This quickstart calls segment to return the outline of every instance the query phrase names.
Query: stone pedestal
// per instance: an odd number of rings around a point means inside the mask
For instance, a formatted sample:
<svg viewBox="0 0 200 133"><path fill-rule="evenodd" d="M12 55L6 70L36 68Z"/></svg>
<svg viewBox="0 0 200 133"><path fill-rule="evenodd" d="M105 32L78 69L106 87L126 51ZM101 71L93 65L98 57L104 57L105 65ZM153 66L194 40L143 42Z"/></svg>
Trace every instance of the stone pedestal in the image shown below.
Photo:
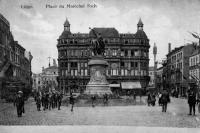
<svg viewBox="0 0 200 133"><path fill-rule="evenodd" d="M110 89L108 81L106 79L106 69L108 65L107 61L101 56L97 56L93 57L89 62L88 65L90 68L90 77L91 75L89 83L87 84L85 94L90 95L96 94L100 96L105 95L103 94L108 94L108 95L112 94L111 90Z"/></svg>

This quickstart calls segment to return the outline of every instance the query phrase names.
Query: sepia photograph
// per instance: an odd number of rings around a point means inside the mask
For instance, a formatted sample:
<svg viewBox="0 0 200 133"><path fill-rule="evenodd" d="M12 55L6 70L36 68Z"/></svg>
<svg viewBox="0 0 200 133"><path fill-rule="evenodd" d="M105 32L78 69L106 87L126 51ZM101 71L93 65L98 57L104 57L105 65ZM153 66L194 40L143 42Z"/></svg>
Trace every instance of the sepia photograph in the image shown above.
<svg viewBox="0 0 200 133"><path fill-rule="evenodd" d="M4 133L16 132L25 133L47 132L98 133L103 132L107 133L158 132L200 132L200 0L87 0L0 0L0 132Z"/></svg>

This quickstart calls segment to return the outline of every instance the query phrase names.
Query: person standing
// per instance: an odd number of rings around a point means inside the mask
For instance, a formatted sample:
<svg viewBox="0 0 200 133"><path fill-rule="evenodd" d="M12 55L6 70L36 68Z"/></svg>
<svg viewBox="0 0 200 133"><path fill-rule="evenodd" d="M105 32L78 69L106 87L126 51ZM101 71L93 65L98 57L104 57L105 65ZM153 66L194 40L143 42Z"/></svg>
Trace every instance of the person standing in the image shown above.
<svg viewBox="0 0 200 133"><path fill-rule="evenodd" d="M96 98L95 95L92 95L91 99L92 101L92 107L95 107L95 102Z"/></svg>
<svg viewBox="0 0 200 133"><path fill-rule="evenodd" d="M170 101L169 93L168 93L166 89L163 89L162 96L161 94L162 108L162 112L166 112L167 110L167 105Z"/></svg>
<svg viewBox="0 0 200 133"><path fill-rule="evenodd" d="M108 105L108 95L105 93L103 98L104 102L104 106L107 105Z"/></svg>
<svg viewBox="0 0 200 133"><path fill-rule="evenodd" d="M16 98L14 102L14 107L15 105L17 109L17 113L18 117L22 117L22 113L25 113L24 107L24 103L23 92L22 91L18 91Z"/></svg>
<svg viewBox="0 0 200 133"><path fill-rule="evenodd" d="M74 102L74 98L72 93L71 92L70 97L69 101L70 99L71 108L71 112L73 112Z"/></svg>
<svg viewBox="0 0 200 133"><path fill-rule="evenodd" d="M62 94L60 93L58 94L57 95L57 100L55 100L59 103L57 104L58 106L58 110L60 110L60 108L62 101Z"/></svg>
<svg viewBox="0 0 200 133"><path fill-rule="evenodd" d="M195 93L191 90L189 90L188 93L188 97L189 111L189 115L192 115L192 111L193 111L193 115L195 115L195 110L196 98Z"/></svg>
<svg viewBox="0 0 200 133"><path fill-rule="evenodd" d="M36 99L37 110L40 111L41 105L41 97L42 96L38 95L37 94Z"/></svg>

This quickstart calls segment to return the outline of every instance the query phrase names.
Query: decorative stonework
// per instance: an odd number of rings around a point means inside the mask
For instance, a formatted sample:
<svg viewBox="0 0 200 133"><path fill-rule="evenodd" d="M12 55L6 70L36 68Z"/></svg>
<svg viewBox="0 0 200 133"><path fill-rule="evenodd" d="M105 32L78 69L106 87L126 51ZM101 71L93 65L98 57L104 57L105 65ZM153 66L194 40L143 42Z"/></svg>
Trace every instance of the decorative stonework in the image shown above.
<svg viewBox="0 0 200 133"><path fill-rule="evenodd" d="M108 81L106 79L106 68L108 65L107 61L101 56L97 56L93 57L89 62L88 65L90 68L90 76L91 74L90 80L87 86L86 85L86 89L85 94L90 94L88 95L95 94L96 94L100 96L106 94L112 94L111 90L110 89Z"/></svg>

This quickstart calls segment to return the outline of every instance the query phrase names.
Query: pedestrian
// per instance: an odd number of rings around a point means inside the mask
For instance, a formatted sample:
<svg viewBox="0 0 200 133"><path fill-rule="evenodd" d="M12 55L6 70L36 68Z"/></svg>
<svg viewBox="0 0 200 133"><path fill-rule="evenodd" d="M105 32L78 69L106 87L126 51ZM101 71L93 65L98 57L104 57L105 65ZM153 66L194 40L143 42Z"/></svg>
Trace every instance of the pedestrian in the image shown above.
<svg viewBox="0 0 200 133"><path fill-rule="evenodd" d="M192 111L193 111L193 115L195 115L195 110L196 98L195 93L191 90L189 90L188 93L188 97L189 111L189 115L192 115Z"/></svg>
<svg viewBox="0 0 200 133"><path fill-rule="evenodd" d="M41 97L42 96L38 95L37 94L36 99L37 110L40 111L41 105Z"/></svg>
<svg viewBox="0 0 200 133"><path fill-rule="evenodd" d="M151 93L149 92L147 92L147 101L149 107L151 103Z"/></svg>
<svg viewBox="0 0 200 133"><path fill-rule="evenodd" d="M162 105L161 98L162 94L160 93L159 92L158 99L159 97L158 103L160 107Z"/></svg>
<svg viewBox="0 0 200 133"><path fill-rule="evenodd" d="M156 96L154 92L151 97L151 105L154 106L155 106L156 98Z"/></svg>
<svg viewBox="0 0 200 133"><path fill-rule="evenodd" d="M49 99L49 95L50 94L46 93L44 99L44 106L43 110L46 111L44 110L48 109Z"/></svg>
<svg viewBox="0 0 200 133"><path fill-rule="evenodd" d="M71 108L71 112L73 112L74 102L74 98L72 93L71 92L70 97L69 101L70 99Z"/></svg>
<svg viewBox="0 0 200 133"><path fill-rule="evenodd" d="M95 102L96 98L95 95L92 95L91 99L92 101L92 107L95 107Z"/></svg>
<svg viewBox="0 0 200 133"><path fill-rule="evenodd" d="M162 108L162 112L166 112L167 110L167 105L170 101L169 93L168 93L166 89L163 89L163 91L161 95Z"/></svg>
<svg viewBox="0 0 200 133"><path fill-rule="evenodd" d="M104 106L107 105L108 105L108 96L105 92L104 96L103 100L104 98Z"/></svg>
<svg viewBox="0 0 200 133"><path fill-rule="evenodd" d="M14 107L15 105L17 109L17 113L18 117L22 117L22 113L25 113L24 107L24 103L23 92L22 91L18 91L17 95L14 101Z"/></svg>
<svg viewBox="0 0 200 133"><path fill-rule="evenodd" d="M57 95L57 99L58 105L57 103L58 107L58 110L60 110L60 108L62 101L62 94L60 93L58 94Z"/></svg>

